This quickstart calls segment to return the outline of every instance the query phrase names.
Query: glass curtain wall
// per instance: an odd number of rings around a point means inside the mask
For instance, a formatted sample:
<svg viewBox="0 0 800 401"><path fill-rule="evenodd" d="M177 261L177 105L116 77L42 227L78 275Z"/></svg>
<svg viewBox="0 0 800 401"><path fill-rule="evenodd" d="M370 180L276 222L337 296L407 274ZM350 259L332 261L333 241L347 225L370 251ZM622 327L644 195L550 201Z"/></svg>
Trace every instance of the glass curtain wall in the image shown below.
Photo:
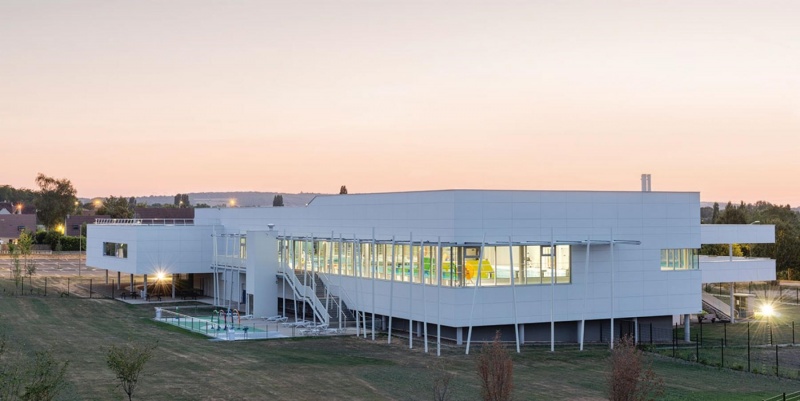
<svg viewBox="0 0 800 401"><path fill-rule="evenodd" d="M290 269L313 271L330 274L431 285L440 285L454 287L495 286L507 286L512 284L512 277L514 285L546 285L552 283L571 283L571 245L490 245L484 246L482 256L480 245L463 245L420 243L400 243L345 240L341 239L287 239L279 239L278 261Z"/></svg>

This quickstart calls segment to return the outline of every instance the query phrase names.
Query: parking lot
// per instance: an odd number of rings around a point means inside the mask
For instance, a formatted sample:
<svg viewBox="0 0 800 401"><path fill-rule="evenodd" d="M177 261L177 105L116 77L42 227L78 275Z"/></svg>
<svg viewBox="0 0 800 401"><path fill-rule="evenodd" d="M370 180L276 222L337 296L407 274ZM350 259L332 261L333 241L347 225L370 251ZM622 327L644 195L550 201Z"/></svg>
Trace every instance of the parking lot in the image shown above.
<svg viewBox="0 0 800 401"><path fill-rule="evenodd" d="M64 255L51 255L35 254L30 256L28 260L34 263L36 268L35 275L42 276L70 276L105 277L105 270L85 266L85 255L70 254ZM13 266L13 259L8 255L0 255L0 273L5 273L7 277L11 277ZM20 257L20 263L24 265L24 259Z"/></svg>

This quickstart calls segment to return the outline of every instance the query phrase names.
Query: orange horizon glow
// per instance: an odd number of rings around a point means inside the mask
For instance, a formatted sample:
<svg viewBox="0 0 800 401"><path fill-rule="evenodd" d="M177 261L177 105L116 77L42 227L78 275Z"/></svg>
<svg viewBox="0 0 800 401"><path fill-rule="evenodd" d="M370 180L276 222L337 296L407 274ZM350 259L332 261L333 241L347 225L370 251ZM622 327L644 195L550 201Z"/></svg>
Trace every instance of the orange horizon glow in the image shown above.
<svg viewBox="0 0 800 401"><path fill-rule="evenodd" d="M224 3L202 1L157 3L123 2L96 4L72 1L44 5L27 2L0 2L0 55L0 130L4 135L2 184L34 189L36 173L71 180L81 198L245 191L337 193L342 184L352 193L447 189L640 190L640 174L652 174L654 191L700 191L702 201L800 204L800 189L793 185L800 170L796 154L800 146L800 3L792 1L693 2L689 1L596 2L585 0L558 2L353 2Z"/></svg>

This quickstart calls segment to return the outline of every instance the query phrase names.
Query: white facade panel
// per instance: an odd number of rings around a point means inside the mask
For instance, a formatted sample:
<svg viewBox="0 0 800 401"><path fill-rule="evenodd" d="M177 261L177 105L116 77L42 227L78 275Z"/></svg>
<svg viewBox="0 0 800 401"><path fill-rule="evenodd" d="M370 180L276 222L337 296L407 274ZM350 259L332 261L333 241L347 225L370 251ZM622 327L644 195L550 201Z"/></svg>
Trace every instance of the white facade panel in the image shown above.
<svg viewBox="0 0 800 401"><path fill-rule="evenodd" d="M734 224L704 224L700 226L701 239L703 244L722 244L745 243L775 243L775 226L768 224L750 224L746 225Z"/></svg>
<svg viewBox="0 0 800 401"><path fill-rule="evenodd" d="M198 273L208 273L212 257L211 240L212 228L208 226L174 225L107 225L89 224L87 228L87 266L116 271L128 274L153 274L160 272L167 274ZM103 242L127 244L127 258L103 255Z"/></svg>
<svg viewBox="0 0 800 401"><path fill-rule="evenodd" d="M743 282L756 281L771 281L776 279L776 267L775 260L763 258L733 258L720 256L716 257L704 256L700 258L700 268L702 272L702 283L711 283Z"/></svg>

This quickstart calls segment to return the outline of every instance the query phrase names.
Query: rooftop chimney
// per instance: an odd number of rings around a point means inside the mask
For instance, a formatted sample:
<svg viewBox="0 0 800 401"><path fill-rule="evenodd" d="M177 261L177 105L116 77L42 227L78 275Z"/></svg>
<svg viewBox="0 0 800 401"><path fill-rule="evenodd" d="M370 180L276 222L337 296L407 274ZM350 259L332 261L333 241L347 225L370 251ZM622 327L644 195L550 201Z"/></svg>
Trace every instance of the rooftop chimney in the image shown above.
<svg viewBox="0 0 800 401"><path fill-rule="evenodd" d="M649 174L642 174L641 177L641 184L642 192L651 192L651 175Z"/></svg>

